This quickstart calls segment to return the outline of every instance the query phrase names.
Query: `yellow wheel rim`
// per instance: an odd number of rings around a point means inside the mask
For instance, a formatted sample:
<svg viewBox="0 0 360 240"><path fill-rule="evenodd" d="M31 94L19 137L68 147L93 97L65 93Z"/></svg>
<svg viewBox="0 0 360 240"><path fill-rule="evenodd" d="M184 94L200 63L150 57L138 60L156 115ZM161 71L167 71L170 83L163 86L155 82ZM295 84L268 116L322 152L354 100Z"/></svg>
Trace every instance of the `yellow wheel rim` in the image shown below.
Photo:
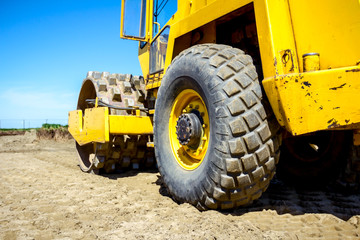
<svg viewBox="0 0 360 240"><path fill-rule="evenodd" d="M169 135L172 151L175 157L178 164L183 168L187 170L193 170L200 166L206 154L208 146L210 135L210 129L208 112L205 104L200 95L195 91L190 89L186 89L179 94L176 98L173 104L170 115L169 126ZM199 145L196 148L185 145L181 145L177 137L176 129L178 117L184 113L196 113L199 117L202 124L202 131Z"/></svg>

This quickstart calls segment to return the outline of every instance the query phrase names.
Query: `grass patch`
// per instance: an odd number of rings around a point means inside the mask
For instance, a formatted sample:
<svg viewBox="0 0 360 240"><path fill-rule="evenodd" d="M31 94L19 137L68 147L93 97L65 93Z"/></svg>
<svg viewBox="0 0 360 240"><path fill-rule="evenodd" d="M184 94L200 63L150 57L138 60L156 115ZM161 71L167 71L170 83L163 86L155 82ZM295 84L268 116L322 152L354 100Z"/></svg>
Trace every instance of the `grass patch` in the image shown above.
<svg viewBox="0 0 360 240"><path fill-rule="evenodd" d="M42 124L42 128L47 129L57 129L66 128L69 126L67 125L56 124L52 124L44 123L46 124Z"/></svg>

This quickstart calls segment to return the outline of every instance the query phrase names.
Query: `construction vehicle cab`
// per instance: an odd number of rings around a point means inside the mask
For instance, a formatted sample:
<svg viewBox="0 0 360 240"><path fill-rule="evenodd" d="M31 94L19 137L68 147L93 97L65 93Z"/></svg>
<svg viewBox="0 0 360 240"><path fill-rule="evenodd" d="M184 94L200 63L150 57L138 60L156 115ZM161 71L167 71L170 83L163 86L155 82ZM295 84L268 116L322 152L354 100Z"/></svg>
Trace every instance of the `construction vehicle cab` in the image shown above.
<svg viewBox="0 0 360 240"><path fill-rule="evenodd" d="M81 90L77 110L69 113L69 129L76 140L82 168L86 172L102 170L113 171L118 168L149 166L154 163L154 152L159 170L170 193L178 201L191 203L200 209L225 209L247 204L260 197L266 189L275 173L275 165L279 162L278 168L281 174L296 181L315 185L327 182L337 176L346 164L346 157L354 144L358 143L360 116L360 107L357 103L357 94L360 88L360 49L356 40L360 38L360 2L355 0L343 2L334 1L256 0L194 0L174 1L140 0L136 1L122 0L120 38L139 41L138 54L143 76L89 72ZM352 174L352 179L358 177L357 173Z"/></svg>

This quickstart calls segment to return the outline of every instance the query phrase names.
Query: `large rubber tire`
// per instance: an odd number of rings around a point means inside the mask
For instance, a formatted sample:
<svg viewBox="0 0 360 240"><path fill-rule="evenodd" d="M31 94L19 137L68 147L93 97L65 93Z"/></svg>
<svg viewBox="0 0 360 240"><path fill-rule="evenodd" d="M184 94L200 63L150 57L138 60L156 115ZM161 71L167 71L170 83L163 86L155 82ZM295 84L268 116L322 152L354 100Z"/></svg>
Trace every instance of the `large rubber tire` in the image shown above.
<svg viewBox="0 0 360 240"><path fill-rule="evenodd" d="M278 176L284 180L300 187L313 188L321 187L336 179L344 168L347 162L347 156L351 145L352 135L350 131L320 131L308 135L284 138L281 148L281 156L278 168Z"/></svg>
<svg viewBox="0 0 360 240"><path fill-rule="evenodd" d="M254 199L258 199L267 188L275 172L275 165L278 161L279 151L278 136L274 135L273 129L268 122L268 113L262 102L262 92L252 58L240 50L225 45L205 44L192 47L184 51L174 59L163 78L156 103L154 121L154 134L155 152L159 170L163 178L164 183L175 200L179 202L189 202L201 210L210 209L227 209L251 203ZM196 91L205 103L210 121L210 137L207 151L199 166L191 170L184 169L179 163L172 150L169 133L169 122L171 110L177 96L187 88Z"/></svg>

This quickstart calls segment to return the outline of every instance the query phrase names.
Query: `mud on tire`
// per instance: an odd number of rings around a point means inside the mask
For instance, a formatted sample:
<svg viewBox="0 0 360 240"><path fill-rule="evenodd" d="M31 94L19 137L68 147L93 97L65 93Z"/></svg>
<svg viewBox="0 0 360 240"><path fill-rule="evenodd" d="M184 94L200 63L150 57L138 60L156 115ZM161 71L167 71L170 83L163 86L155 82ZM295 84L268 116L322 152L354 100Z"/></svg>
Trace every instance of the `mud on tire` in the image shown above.
<svg viewBox="0 0 360 240"><path fill-rule="evenodd" d="M247 204L260 197L267 188L275 172L275 168L279 155L279 137L275 134L278 129L277 124L269 124L269 113L262 101L263 97L256 71L251 58L242 51L225 45L205 44L192 47L184 51L174 59L163 78L156 103L156 110L154 120L154 134L155 152L159 170L163 178L164 183L175 200L179 202L189 202L201 210L210 209L226 209ZM176 95L187 89L192 89L200 95L206 106L210 121L210 135L209 146L202 162L196 169L187 170L180 166L175 158L169 138L169 117Z"/></svg>

